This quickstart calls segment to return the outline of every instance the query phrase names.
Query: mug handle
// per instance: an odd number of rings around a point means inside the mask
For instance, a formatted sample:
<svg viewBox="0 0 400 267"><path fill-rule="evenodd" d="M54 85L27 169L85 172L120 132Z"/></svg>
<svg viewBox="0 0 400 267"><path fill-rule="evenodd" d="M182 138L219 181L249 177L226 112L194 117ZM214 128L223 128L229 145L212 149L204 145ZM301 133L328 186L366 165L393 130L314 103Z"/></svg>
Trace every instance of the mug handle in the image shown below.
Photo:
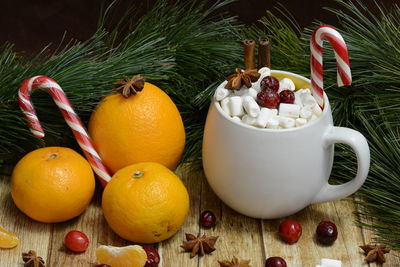
<svg viewBox="0 0 400 267"><path fill-rule="evenodd" d="M356 177L352 180L343 184L337 185L330 185L327 180L326 183L313 200L312 203L317 203L335 200L351 195L361 187L367 178L370 164L370 153L368 143L365 137L359 132L349 128L332 126L327 132L324 137L324 146L327 148L336 143L343 143L349 145L355 152L357 159L357 165L358 165Z"/></svg>

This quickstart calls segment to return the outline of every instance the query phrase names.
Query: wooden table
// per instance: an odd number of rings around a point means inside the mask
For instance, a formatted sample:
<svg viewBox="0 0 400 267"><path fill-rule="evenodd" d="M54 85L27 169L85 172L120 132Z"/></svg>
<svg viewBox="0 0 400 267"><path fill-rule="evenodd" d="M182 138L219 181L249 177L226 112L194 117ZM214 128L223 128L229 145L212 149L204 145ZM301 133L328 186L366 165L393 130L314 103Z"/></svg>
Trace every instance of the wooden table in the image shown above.
<svg viewBox="0 0 400 267"><path fill-rule="evenodd" d="M354 214L355 207L353 203L345 200L313 205L290 217L301 222L303 229L303 233L298 243L291 245L286 244L279 240L277 231L280 220L262 220L254 219L240 215L225 205L217 198L208 185L202 173L191 173L186 170L180 170L179 173L187 187L191 198L190 214L179 232L172 238L157 245L162 261L160 266L183 267L203 266L208 267L219 266L217 260L230 259L234 256L243 259L250 259L253 267L263 267L266 257L277 256L284 257L290 267L313 267L320 262L321 258L341 259L344 267L377 266L373 264L368 265L363 259L364 255L358 246L369 242L371 238L371 233L355 226L353 222L356 218ZM34 250L45 259L47 266L53 267L88 266L94 266L96 261L95 254L95 249L98 245L105 244L117 246L122 246L130 244L113 233L107 225L103 217L101 209L101 190L97 190L94 199L84 214L77 218L64 223L54 224L47 224L35 222L20 212L14 205L10 196L9 187L9 176L2 175L0 179L0 225L17 235L20 239L20 244L14 249L0 249L0 267L9 267L22 266L21 253L30 250ZM180 248L185 233L200 233L219 236L216 246L217 250L210 255L192 258ZM336 223L339 233L337 241L330 247L319 246L315 241L314 233L317 225L321 220L330 220ZM67 232L74 229L86 232L91 242L87 251L82 254L74 254L66 250L63 244L63 238ZM207 209L212 210L218 218L218 223L215 229L206 230L199 226L199 216L200 212ZM384 266L400 266L399 254L391 252L387 257L387 262Z"/></svg>

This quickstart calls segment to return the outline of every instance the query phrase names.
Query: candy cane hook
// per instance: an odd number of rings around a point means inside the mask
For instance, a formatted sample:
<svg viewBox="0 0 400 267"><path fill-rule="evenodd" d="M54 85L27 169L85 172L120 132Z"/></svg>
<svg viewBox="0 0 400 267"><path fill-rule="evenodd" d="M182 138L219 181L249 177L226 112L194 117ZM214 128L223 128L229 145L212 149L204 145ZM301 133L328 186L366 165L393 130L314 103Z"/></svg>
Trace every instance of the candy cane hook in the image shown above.
<svg viewBox="0 0 400 267"><path fill-rule="evenodd" d="M64 92L57 82L46 76L34 76L24 81L21 85L18 94L18 101L25 118L28 119L30 130L35 137L40 138L44 138L44 132L37 117L36 112L31 102L30 96L33 90L41 88L49 93L59 108L66 122L71 129L79 145L83 151L87 159L94 171L98 176L102 185L105 187L111 178L106 168L102 162L101 158L96 151L91 140L78 116L73 109Z"/></svg>
<svg viewBox="0 0 400 267"><path fill-rule="evenodd" d="M339 87L346 85L350 85L352 81L349 59L347 47L341 35L333 27L326 25L321 25L313 33L310 43L311 57L310 55L311 77L311 84L313 96L322 108L324 104L323 99L323 62L322 57L323 47L322 47L324 37L332 44L337 64L337 82Z"/></svg>

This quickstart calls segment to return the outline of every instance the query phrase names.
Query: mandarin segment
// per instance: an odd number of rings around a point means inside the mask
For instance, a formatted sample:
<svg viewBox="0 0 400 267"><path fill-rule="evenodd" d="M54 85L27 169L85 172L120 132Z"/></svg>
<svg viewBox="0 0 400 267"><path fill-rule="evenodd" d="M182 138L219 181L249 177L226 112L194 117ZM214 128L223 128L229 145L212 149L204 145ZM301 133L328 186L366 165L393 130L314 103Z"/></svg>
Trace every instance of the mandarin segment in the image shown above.
<svg viewBox="0 0 400 267"><path fill-rule="evenodd" d="M137 245L131 245L123 247L119 247L100 245L96 250L96 256L99 263L109 265L113 267L143 267L147 260L147 255L145 251L141 246Z"/></svg>
<svg viewBox="0 0 400 267"><path fill-rule="evenodd" d="M19 239L18 238L15 234L11 233L4 229L5 228L0 227L0 248L12 248L16 247L19 243Z"/></svg>

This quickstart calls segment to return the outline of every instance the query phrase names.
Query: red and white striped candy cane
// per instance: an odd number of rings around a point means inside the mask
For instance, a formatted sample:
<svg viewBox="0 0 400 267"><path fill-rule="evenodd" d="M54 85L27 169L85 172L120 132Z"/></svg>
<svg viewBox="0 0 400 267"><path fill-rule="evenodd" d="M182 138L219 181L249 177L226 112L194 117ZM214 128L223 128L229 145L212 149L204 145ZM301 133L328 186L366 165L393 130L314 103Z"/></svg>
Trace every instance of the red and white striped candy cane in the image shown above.
<svg viewBox="0 0 400 267"><path fill-rule="evenodd" d="M311 57L310 55L311 77L311 84L313 96L322 108L324 104L323 99L323 62L322 58L323 46L323 39L326 38L332 45L334 51L337 64L337 82L339 87L346 85L350 85L352 81L349 59L347 47L341 35L333 27L326 25L321 25L313 33L310 43Z"/></svg>
<svg viewBox="0 0 400 267"><path fill-rule="evenodd" d="M66 122L71 129L79 145L83 151L88 161L99 178L102 185L105 186L110 181L111 177L94 147L91 140L78 116L73 109L64 92L57 82L46 76L34 76L24 81L21 85L18 94L18 99L19 105L24 115L24 117L28 119L30 130L35 137L42 138L44 137L44 132L41 126L31 101L30 96L33 90L40 88L50 93L57 106L58 106Z"/></svg>

